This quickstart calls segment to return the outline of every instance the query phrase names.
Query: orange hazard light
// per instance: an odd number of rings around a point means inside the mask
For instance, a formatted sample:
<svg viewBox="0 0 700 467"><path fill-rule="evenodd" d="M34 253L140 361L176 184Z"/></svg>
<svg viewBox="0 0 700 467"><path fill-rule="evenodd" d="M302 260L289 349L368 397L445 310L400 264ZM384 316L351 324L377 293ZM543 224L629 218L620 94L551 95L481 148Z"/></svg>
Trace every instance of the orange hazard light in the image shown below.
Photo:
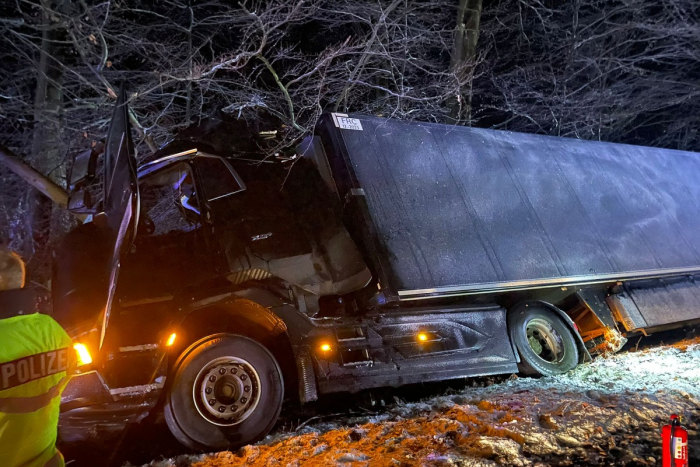
<svg viewBox="0 0 700 467"><path fill-rule="evenodd" d="M175 341L177 336L176 333L172 333L168 338L166 344L167 347L169 347L173 345Z"/></svg>
<svg viewBox="0 0 700 467"><path fill-rule="evenodd" d="M72 346L76 352L78 360L77 366L81 366L86 365L92 363L92 359L90 354L87 348L84 344L80 343L76 343Z"/></svg>

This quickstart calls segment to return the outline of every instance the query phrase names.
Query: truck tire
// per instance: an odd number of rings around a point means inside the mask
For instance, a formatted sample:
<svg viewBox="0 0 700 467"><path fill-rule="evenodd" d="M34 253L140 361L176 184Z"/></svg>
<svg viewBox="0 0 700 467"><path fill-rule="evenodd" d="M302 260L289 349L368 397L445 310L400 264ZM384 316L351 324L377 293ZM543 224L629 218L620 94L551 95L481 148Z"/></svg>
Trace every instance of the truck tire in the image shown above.
<svg viewBox="0 0 700 467"><path fill-rule="evenodd" d="M218 334L199 341L188 349L177 364L165 401L164 414L168 427L177 440L187 447L198 450L219 450L235 448L260 440L271 430L278 418L282 405L284 389L282 371L272 354L261 344L244 336L228 334Z"/></svg>
<svg viewBox="0 0 700 467"><path fill-rule="evenodd" d="M521 361L518 365L521 372L528 375L538 374L545 376L551 376L565 373L577 366L579 359L579 354L575 338L572 332L565 322L552 311L539 307L523 307L513 312L509 315L509 329L510 335L519 353Z"/></svg>

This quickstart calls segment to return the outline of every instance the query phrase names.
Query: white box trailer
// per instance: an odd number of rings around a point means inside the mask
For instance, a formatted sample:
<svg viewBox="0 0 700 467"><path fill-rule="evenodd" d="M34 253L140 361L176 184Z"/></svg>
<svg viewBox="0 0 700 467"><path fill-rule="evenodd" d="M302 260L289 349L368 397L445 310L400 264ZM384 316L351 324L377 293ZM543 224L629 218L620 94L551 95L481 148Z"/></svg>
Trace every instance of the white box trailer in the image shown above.
<svg viewBox="0 0 700 467"><path fill-rule="evenodd" d="M332 114L319 125L340 199L360 196L364 203L355 224L365 226L365 251L375 251L373 262L388 298L404 301L421 300L439 297L530 290L538 288L584 286L673 276L675 285L664 289L663 296L633 287L634 300L626 302L628 308L639 306L636 329L700 318L700 291L691 279L700 272L700 153L466 127L394 120L358 115ZM645 282L644 287L663 287L661 282Z"/></svg>

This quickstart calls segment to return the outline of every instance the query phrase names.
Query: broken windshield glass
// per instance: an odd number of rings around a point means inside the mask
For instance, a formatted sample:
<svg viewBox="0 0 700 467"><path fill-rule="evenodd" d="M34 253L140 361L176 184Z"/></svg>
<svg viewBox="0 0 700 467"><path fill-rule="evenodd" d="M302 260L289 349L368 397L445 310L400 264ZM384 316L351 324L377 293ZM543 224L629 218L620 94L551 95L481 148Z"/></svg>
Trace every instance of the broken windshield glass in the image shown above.
<svg viewBox="0 0 700 467"><path fill-rule="evenodd" d="M199 226L201 213L193 177L189 165L185 163L180 163L146 178L141 185L141 206L144 214L149 220L151 234L156 236L165 234L174 231L188 232Z"/></svg>

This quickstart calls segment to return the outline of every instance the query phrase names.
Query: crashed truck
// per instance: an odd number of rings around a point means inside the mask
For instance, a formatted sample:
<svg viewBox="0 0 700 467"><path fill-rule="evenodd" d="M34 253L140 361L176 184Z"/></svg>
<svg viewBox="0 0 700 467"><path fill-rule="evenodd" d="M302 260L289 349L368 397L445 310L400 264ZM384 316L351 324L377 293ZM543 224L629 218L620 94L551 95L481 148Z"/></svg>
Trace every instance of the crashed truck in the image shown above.
<svg viewBox="0 0 700 467"><path fill-rule="evenodd" d="M285 165L274 158L226 157L207 151L205 142L165 146L149 162L137 167L123 93L112 119L103 154L77 157L71 175L70 209L89 218L68 234L55 252L56 270L52 283L53 313L78 344L80 367L62 397L61 430L141 421L160 413L178 441L194 449L224 449L258 441L274 426L283 404L307 403L328 394L484 375L515 373L554 375L566 372L600 352L618 350L628 335L680 326L700 319L700 154L671 150L335 113L326 114Z"/></svg>

